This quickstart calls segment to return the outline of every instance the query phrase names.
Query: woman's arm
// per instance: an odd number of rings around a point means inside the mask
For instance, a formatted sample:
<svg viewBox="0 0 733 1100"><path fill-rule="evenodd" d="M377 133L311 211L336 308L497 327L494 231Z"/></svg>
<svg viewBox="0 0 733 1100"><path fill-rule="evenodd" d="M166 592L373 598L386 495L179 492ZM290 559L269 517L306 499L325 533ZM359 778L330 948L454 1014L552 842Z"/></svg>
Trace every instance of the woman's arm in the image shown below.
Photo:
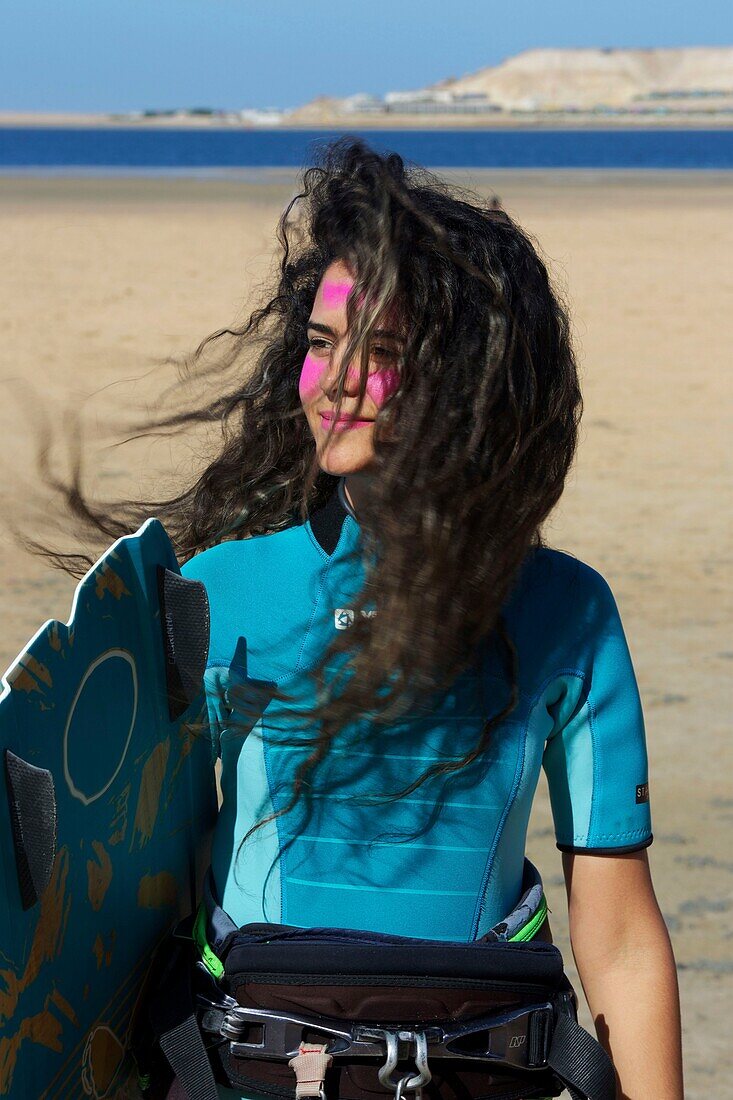
<svg viewBox="0 0 733 1100"><path fill-rule="evenodd" d="M568 898L571 945L580 977L599 1038L613 1059L619 1082L619 1096L624 1100L679 1100L683 1097L680 1012L675 962L669 938L653 889L646 850L623 855L562 854Z"/></svg>

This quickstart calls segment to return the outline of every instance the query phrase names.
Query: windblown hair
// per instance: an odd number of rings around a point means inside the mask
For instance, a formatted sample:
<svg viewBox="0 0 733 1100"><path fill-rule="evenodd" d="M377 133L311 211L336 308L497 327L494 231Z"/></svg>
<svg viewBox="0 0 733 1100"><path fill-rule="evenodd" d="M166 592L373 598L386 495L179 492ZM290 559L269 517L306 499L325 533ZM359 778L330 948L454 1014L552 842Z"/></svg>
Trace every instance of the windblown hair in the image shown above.
<svg viewBox="0 0 733 1100"><path fill-rule="evenodd" d="M506 212L392 155L381 155L349 136L331 144L302 176L302 188L281 216L277 231L282 253L270 298L241 327L222 329L201 342L188 369L216 351L215 367L207 366L207 379L237 366L236 388L214 392L208 405L156 417L136 426L139 432L181 432L202 422L222 425L221 447L194 483L172 499L91 505L82 491L77 470L68 484L46 469L44 474L84 533L114 539L133 530L152 513L165 525L181 561L219 542L279 531L305 519L334 492L338 479L319 467L315 443L298 396L299 373L309 345L305 327L326 266L340 258L353 272L356 280L347 305L349 345L342 356L336 405L341 408L347 364L360 362L360 402L366 390L370 335L386 309L396 305L403 326L398 388L378 410L374 432L374 463L368 499L358 508L366 576L349 631L335 631L313 675L317 702L303 717L308 738L277 735L277 743L310 747L297 769L290 804L255 824L248 834L291 808L313 785L313 776L337 733L365 714L379 730L419 699L450 685L470 665L480 641L495 638L512 688L504 705L486 723L477 743L461 760L438 762L385 801L404 797L431 776L454 773L484 754L494 729L517 703L517 655L500 613L528 550L541 544L540 527L560 497L576 446L581 399L567 313L531 240ZM60 555L32 545L71 573L92 563L78 555Z"/></svg>

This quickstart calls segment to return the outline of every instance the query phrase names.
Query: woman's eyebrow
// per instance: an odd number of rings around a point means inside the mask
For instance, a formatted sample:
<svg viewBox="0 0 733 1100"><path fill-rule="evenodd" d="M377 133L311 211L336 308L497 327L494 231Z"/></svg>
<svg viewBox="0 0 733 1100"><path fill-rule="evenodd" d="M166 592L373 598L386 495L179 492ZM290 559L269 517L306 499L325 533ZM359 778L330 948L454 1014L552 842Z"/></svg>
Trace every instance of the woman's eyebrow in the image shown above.
<svg viewBox="0 0 733 1100"><path fill-rule="evenodd" d="M307 324L307 328L323 333L327 335L336 337L338 334L334 329L327 325L320 323L309 321ZM372 336L376 338L400 340L400 336L395 332L383 329L373 331Z"/></svg>

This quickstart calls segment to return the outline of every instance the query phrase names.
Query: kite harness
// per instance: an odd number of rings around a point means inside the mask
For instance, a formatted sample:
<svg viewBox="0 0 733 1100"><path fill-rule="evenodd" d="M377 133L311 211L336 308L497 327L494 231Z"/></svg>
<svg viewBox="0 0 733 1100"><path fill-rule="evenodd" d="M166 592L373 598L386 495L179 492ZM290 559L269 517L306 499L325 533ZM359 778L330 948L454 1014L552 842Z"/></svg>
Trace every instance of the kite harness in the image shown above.
<svg viewBox="0 0 733 1100"><path fill-rule="evenodd" d="M165 1097L174 1074L191 1100L218 1100L217 1083L247 1095L248 1090L275 1100L369 1100L393 1094L396 1100L511 1100L558 1096L566 1088L573 1100L616 1100L616 1075L606 1052L577 1022L577 1002L557 948L541 939L548 910L539 873L526 860L522 896L513 911L478 940L465 943L414 938L354 929L251 923L238 929L215 900L209 874L199 912L179 924L163 944L153 965L134 1044L143 1095L153 1100Z"/></svg>

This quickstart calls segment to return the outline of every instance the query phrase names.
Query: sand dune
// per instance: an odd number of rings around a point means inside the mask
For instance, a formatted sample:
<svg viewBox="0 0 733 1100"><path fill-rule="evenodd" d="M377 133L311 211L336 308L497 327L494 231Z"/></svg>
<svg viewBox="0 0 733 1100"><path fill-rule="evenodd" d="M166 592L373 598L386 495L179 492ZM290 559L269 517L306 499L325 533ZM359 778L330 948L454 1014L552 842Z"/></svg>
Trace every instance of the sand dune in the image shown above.
<svg viewBox="0 0 733 1100"><path fill-rule="evenodd" d="M536 49L524 51L496 65L436 86L449 88L454 92L482 92L505 109L521 108L527 105L592 107L598 105L626 105L641 97L675 94L726 93L733 96L733 47L698 47L670 49Z"/></svg>

